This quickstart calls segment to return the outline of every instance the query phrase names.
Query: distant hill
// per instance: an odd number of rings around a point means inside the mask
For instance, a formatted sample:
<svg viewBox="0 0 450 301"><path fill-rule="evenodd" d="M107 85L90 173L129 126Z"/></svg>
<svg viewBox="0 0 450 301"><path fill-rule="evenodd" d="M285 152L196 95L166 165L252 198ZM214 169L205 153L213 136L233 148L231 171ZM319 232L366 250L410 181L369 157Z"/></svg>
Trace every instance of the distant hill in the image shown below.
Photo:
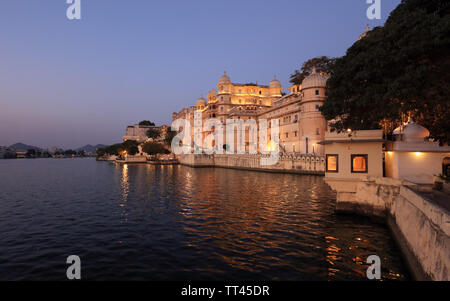
<svg viewBox="0 0 450 301"><path fill-rule="evenodd" d="M21 143L16 143L14 144L9 146L9 148L10 148L21 151L26 151L30 149L33 149L37 151L42 151L42 149L38 147Z"/></svg>
<svg viewBox="0 0 450 301"><path fill-rule="evenodd" d="M106 147L107 146L102 144L98 144L94 146L93 146L89 144L74 150L77 151L81 151L81 150L85 152L86 153L95 153L97 149Z"/></svg>

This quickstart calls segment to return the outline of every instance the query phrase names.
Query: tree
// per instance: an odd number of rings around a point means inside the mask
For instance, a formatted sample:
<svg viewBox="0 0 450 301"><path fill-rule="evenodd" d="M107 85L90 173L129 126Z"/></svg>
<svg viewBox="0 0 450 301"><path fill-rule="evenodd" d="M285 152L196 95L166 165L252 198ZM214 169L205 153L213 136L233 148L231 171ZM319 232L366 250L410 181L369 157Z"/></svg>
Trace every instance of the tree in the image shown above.
<svg viewBox="0 0 450 301"><path fill-rule="evenodd" d="M118 145L117 151L120 155L122 152L126 152L129 155L134 155L138 153L139 152L138 145L139 145L138 142L137 142L133 140L128 140Z"/></svg>
<svg viewBox="0 0 450 301"><path fill-rule="evenodd" d="M313 68L315 65L317 72L332 73L333 68L337 58L330 58L326 56L322 56L310 59L303 64L300 71L296 70L290 77L290 82L295 85L299 85L303 83L304 78L311 74Z"/></svg>
<svg viewBox="0 0 450 301"><path fill-rule="evenodd" d="M177 132L175 131L173 131L169 129L167 132L164 140L165 144L170 146L172 144L172 140L174 139L177 134Z"/></svg>
<svg viewBox="0 0 450 301"><path fill-rule="evenodd" d="M76 152L70 149L69 150L65 150L64 153L65 156L71 156L76 155Z"/></svg>
<svg viewBox="0 0 450 301"><path fill-rule="evenodd" d="M150 155L162 154L166 154L170 153L162 144L151 142L147 142L142 146L142 150L146 153Z"/></svg>
<svg viewBox="0 0 450 301"><path fill-rule="evenodd" d="M8 151L8 153L7 151L4 155L4 159L16 159L17 157L17 153Z"/></svg>
<svg viewBox="0 0 450 301"><path fill-rule="evenodd" d="M104 148L98 148L96 151L97 157L104 157L102 156L106 155L106 149Z"/></svg>
<svg viewBox="0 0 450 301"><path fill-rule="evenodd" d="M330 120L332 130L343 131L349 128L356 130L363 129L383 128L387 133L410 117L430 130L431 136L442 143L448 143L450 138L450 102L447 98L450 94L450 75L448 71L450 67L450 9L445 0L403 0L399 6L392 12L384 27L378 27L369 32L367 36L354 44L347 52L345 56L337 60L331 77L328 81L327 99L321 109L325 117Z"/></svg>
<svg viewBox="0 0 450 301"><path fill-rule="evenodd" d="M147 130L146 134L148 138L157 139L159 136L160 138L161 133L159 129L155 128L150 128L152 129Z"/></svg>
<svg viewBox="0 0 450 301"><path fill-rule="evenodd" d="M116 155L116 156L120 155L124 152L126 151L128 155L134 155L138 153L139 151L138 146L138 142L132 140L128 140L124 142L123 143L111 145L104 148L98 148L96 152L98 157L101 157L107 155Z"/></svg>
<svg viewBox="0 0 450 301"><path fill-rule="evenodd" d="M36 155L36 150L34 149L28 149L26 153L26 157L29 158L35 157Z"/></svg>
<svg viewBox="0 0 450 301"><path fill-rule="evenodd" d="M155 122L154 124L153 122L146 120L142 121L138 124L141 126L155 126Z"/></svg>

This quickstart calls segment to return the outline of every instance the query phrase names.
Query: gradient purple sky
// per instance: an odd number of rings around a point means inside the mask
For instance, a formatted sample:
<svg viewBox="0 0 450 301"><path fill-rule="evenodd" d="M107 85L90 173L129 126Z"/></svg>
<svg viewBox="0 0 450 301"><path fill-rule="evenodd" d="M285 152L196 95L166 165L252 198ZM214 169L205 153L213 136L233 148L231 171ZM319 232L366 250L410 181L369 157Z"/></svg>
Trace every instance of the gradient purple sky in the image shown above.
<svg viewBox="0 0 450 301"><path fill-rule="evenodd" d="M216 86L218 79L226 69L233 82L256 82L266 85L276 74L287 91L290 74L309 58L322 55L342 56L364 30L367 23L372 27L384 24L390 12L399 4L401 0L382 0L382 20L368 20L366 16L367 0L279 0L275 1L255 0L176 0L153 1L149 0L82 0L82 21L69 21L66 17L66 0L2 0L0 6L0 146L21 142L45 148L55 146L66 148L74 148L87 144L109 144L120 142L126 126L147 119L160 124L170 124L172 112L194 104L197 98Z"/></svg>

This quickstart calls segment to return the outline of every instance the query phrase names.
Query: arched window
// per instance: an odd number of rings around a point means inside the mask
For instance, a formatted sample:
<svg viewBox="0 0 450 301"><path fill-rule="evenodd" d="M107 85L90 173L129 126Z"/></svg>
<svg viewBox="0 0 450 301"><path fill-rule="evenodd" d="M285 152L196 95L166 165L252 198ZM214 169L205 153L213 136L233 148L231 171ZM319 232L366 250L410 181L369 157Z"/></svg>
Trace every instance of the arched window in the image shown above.
<svg viewBox="0 0 450 301"><path fill-rule="evenodd" d="M367 173L368 171L368 155L366 154L362 155L351 155L351 172L354 173Z"/></svg>

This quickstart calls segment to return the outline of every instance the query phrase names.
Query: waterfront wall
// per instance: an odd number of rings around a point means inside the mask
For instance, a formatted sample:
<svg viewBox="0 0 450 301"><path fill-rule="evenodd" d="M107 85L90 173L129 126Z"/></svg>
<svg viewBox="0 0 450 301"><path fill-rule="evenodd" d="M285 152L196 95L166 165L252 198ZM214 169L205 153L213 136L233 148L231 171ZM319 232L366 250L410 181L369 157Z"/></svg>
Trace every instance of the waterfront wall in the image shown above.
<svg viewBox="0 0 450 301"><path fill-rule="evenodd" d="M327 183L338 191L337 195L336 212L356 213L377 218L381 218L387 222L404 255L406 261L414 278L418 280L435 280L450 281L450 213L414 191L414 186L402 181L386 178L365 177L358 181L332 180L327 179Z"/></svg>
<svg viewBox="0 0 450 301"><path fill-rule="evenodd" d="M265 158L261 155L237 155L215 154L211 155L201 154L190 154L186 155L179 155L178 160L180 164L195 167L215 167L262 171L273 172L295 173L300 174L324 175L325 169L325 160L324 156L301 154L290 154L280 155L279 159L277 164L266 166L261 164L261 158Z"/></svg>

